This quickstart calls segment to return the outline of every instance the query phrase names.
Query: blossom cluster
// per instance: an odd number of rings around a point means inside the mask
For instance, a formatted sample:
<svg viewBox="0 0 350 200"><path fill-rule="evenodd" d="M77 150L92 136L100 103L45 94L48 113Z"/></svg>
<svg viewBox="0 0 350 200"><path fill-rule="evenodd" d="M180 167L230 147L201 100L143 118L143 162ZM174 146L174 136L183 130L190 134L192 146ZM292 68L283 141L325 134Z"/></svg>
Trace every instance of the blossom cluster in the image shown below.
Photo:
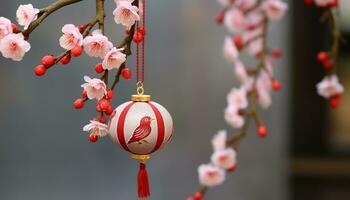
<svg viewBox="0 0 350 200"><path fill-rule="evenodd" d="M27 42L21 30L17 26L17 25L13 23L8 19L4 17L0 17L0 50L3 57L11 59L15 61L21 61L26 53L32 48L29 42ZM16 12L16 16L18 24L22 26L25 31L32 22L37 19L39 13L39 9L34 8L32 4L28 4L24 5L20 5Z"/></svg>
<svg viewBox="0 0 350 200"><path fill-rule="evenodd" d="M104 33L103 26L93 30L96 24L100 25L104 23L104 19L99 17L105 15L103 7L99 12L104 13L97 13L95 18L90 22L82 25L66 24L62 27L62 35L58 40L59 44L63 49L63 53L59 56L47 55L42 57L40 64L34 68L34 73L38 76L44 76L50 68L59 62L64 65L70 63L72 57L77 57L81 55L85 52L87 56L101 59L101 62L96 64L94 70L98 74L103 74L103 76L98 78L92 78L88 76L84 76L85 83L82 84L83 91L80 97L73 102L76 109L82 109L86 101L96 100L96 110L98 114L82 129L90 133L89 138L91 142L96 142L99 138L107 135L106 115L111 115L113 111L110 101L113 99L113 91L115 84L108 86L108 72L114 70L126 80L130 80L132 75L131 70L124 65L130 52L126 52L125 47L130 48L130 42L134 41L138 43L142 41L145 35L145 30L139 30L131 31L136 22L140 21L140 5L132 0L115 0L116 7L113 13L115 23L123 25L126 31L127 37L131 39L119 46L115 46ZM26 53L30 50L31 46L28 41L29 33L25 31L34 28L33 23L40 23L40 17L48 10L34 8L32 4L28 4L19 6L16 13L17 21L19 25L23 26L23 30L21 30L7 18L0 17L0 50L4 58L10 58L15 61L21 61Z"/></svg>
<svg viewBox="0 0 350 200"><path fill-rule="evenodd" d="M275 63L282 53L280 49L271 49L267 47L267 40L268 22L280 20L284 16L288 6L286 3L280 0L217 0L223 8L216 18L217 24L223 24L230 34L224 39L223 50L224 57L233 68L233 74L240 81L240 86L232 88L227 97L227 106L224 110L224 118L228 124L234 128L240 129L240 135L246 131L247 119L252 118L256 121L258 134L262 137L267 136L267 129L260 119L256 109L256 104L260 105L261 108L266 109L270 107L272 103L272 91L279 91L281 88L281 84L275 77L274 73ZM199 182L205 188L216 186L224 183L226 171L234 171L236 167L236 154L234 140L228 137L226 131L219 131L212 141L214 149L210 164L203 164L198 167ZM256 66L252 67L245 64L242 53L247 54L256 60ZM203 192L199 191L192 197L187 198L190 200L202 200Z"/></svg>
<svg viewBox="0 0 350 200"><path fill-rule="evenodd" d="M317 60L321 63L322 67L327 74L316 86L317 92L318 94L328 100L330 107L334 109L338 107L341 100L341 96L344 91L344 88L340 82L336 74L336 67L335 65L337 57L339 46L340 36L339 29L336 24L335 20L336 16L332 9L339 7L339 0L305 0L305 3L309 5L313 5L324 10L325 14L324 16L330 20L331 28L333 36L333 42L331 50L329 52L325 51L321 51L317 53Z"/></svg>
<svg viewBox="0 0 350 200"><path fill-rule="evenodd" d="M288 6L284 2L277 0L267 0L257 5L258 1L252 0L243 0L239 1L218 1L226 6L217 19L219 23L223 22L227 29L235 36L226 36L223 49L224 55L228 62L234 66L234 74L241 83L241 87L232 89L227 98L228 105L225 111L225 119L233 128L241 128L244 123L244 119L239 111L248 107L247 95L255 91L257 95L258 102L262 108L269 108L272 102L271 97L271 92L273 89L278 90L281 88L279 81L274 78L274 73L275 59L281 56L281 52L278 48L268 52L264 52L264 41L265 33L264 27L268 20L277 20L282 18ZM241 60L239 55L243 50L253 57L259 58L263 57L260 69L255 69L245 66Z"/></svg>

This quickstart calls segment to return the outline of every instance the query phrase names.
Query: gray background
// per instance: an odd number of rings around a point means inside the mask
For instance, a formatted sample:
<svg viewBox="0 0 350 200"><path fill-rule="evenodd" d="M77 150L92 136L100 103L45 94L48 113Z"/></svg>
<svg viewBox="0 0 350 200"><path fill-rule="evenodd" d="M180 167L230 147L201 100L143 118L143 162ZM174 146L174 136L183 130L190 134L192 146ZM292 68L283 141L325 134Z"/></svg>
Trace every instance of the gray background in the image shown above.
<svg viewBox="0 0 350 200"><path fill-rule="evenodd" d="M32 50L26 56L23 62L14 62L0 57L0 123L1 127L0 152L0 200L74 200L78 199L91 200L96 199L111 200L135 199L137 164L106 138L93 145L87 141L87 134L82 132L82 128L95 113L92 103L80 112L72 109L72 101L82 93L80 86L84 74L93 76L93 66L98 61L84 56L76 59L68 66L56 66L43 78L34 77L32 70L43 55L52 53L57 54L61 52L57 41L61 34L60 28L66 23L82 23L91 19L95 14L94 1L84 1L78 4L67 7L49 17L31 36ZM151 0L149 4L149 21L147 47L147 59L146 88L156 101L165 106L173 115L175 122L175 136L171 144L164 150L156 154L148 164L148 168L151 179L152 195L151 200L175 200L184 199L198 188L197 168L199 164L208 162L211 152L210 139L217 130L226 128L231 131L224 121L223 116L227 92L238 82L233 79L232 67L223 60L221 51L226 29L216 26L214 19L220 8L215 0ZM283 83L283 91L274 95L274 103L273 108L264 113L271 136L261 141L256 135L255 130L251 129L248 136L240 145L238 173L229 176L225 184L209 191L207 199L268 200L288 200L287 169L287 103L288 80L285 76L289 70L288 61L288 51L282 61L278 62L277 72ZM283 21L273 24L270 37L271 46L279 46L286 52L288 47L288 15ZM50 1L20 1L14 0L3 2L0 8L1 15L14 20L17 5L32 2L35 7L43 7ZM113 41L120 41L123 27L114 25L111 14L115 6L113 0L107 0L107 33ZM115 106L127 100L134 90L134 81L122 81L117 88Z"/></svg>

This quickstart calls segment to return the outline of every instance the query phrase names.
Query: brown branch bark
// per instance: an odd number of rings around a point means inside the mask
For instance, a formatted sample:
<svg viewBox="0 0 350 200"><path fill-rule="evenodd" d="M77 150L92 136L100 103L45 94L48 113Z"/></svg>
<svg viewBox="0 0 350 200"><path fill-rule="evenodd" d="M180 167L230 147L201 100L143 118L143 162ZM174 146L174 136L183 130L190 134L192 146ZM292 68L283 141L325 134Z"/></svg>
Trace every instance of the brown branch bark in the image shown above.
<svg viewBox="0 0 350 200"><path fill-rule="evenodd" d="M134 24L131 28L129 33L117 47L118 48L124 48L124 53L125 53L127 57L131 55L132 54L131 50L131 46L133 39L134 34L136 30L136 24ZM123 63L121 67L118 70L116 74L113 82L111 88L113 91L120 79L121 73L124 68L126 63ZM138 1L134 1L133 4L133 5L138 7L139 4Z"/></svg>
<svg viewBox="0 0 350 200"><path fill-rule="evenodd" d="M22 32L25 38L28 39L30 35L40 24L42 22L51 14L56 11L63 7L82 1L83 0L59 0L40 10L40 12L38 18L32 22L28 28Z"/></svg>

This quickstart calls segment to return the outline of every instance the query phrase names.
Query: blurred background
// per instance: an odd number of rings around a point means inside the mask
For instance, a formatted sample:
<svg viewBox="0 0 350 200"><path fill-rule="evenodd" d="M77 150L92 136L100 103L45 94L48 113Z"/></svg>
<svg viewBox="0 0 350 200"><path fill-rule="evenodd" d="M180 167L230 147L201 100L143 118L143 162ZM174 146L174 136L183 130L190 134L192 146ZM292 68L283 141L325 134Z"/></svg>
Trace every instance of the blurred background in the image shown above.
<svg viewBox="0 0 350 200"><path fill-rule="evenodd" d="M49 17L31 36L32 49L26 56L23 62L14 62L0 57L0 121L1 126L0 155L0 200L73 200L80 199L127 200L136 199L136 174L139 166L106 137L95 144L90 144L82 128L95 113L92 103L81 111L74 110L71 103L80 96L84 75L94 76L93 67L99 61L84 56L73 60L71 64L66 66L57 65L42 78L35 77L32 71L43 55L61 53L58 42L62 26L67 23L81 24L90 20L95 14L94 1L85 1L65 8ZM280 47L285 55L278 63L277 75L283 84L282 92L274 94L274 106L263 114L270 133L269 137L263 140L258 137L253 127L239 149L239 163L237 173L228 176L225 184L209 191L206 199L268 200L302 200L306 199L331 200L348 200L350 196L350 136L349 131L350 95L345 93L341 107L336 111L331 111L324 100L315 93L315 84L324 77L315 58L316 52L329 47L327 27L319 23L320 11L314 8L305 6L302 1L290 1L290 10L284 20L272 24L269 37L270 46ZM163 105L172 113L175 123L175 135L171 144L154 155L148 166L153 200L183 200L198 188L197 171L198 164L207 163L212 150L210 143L212 136L220 129L230 129L223 120L223 110L226 105L226 95L232 87L239 83L233 79L233 68L223 60L222 46L226 30L216 25L214 19L220 8L216 0L153 0L149 2L147 53L146 89L153 99ZM111 0L107 2L106 34L114 41L119 41L123 36L123 28L114 24L112 12L116 4ZM0 11L1 15L14 20L18 4L33 3L35 7L43 7L52 1L39 0L35 1L13 0L2 4ZM346 88L350 88L350 49L343 47L339 63L341 79ZM134 81L121 81L117 88L116 97L113 103L116 106L128 100L135 88ZM345 38L350 38L349 2L342 0L344 10L340 12L342 16L342 28ZM133 66L132 60L128 65Z"/></svg>

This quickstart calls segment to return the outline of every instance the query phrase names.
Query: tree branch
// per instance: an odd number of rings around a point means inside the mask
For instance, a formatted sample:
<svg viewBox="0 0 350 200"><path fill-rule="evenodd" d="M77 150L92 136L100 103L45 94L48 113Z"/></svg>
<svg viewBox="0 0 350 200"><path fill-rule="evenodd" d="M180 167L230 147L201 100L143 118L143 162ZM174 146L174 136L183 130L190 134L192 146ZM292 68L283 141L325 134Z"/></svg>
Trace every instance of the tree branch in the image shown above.
<svg viewBox="0 0 350 200"><path fill-rule="evenodd" d="M40 10L38 18L32 22L28 28L22 32L25 38L28 39L30 34L40 25L40 23L44 21L49 15L63 7L69 5L82 1L83 0L59 0Z"/></svg>

